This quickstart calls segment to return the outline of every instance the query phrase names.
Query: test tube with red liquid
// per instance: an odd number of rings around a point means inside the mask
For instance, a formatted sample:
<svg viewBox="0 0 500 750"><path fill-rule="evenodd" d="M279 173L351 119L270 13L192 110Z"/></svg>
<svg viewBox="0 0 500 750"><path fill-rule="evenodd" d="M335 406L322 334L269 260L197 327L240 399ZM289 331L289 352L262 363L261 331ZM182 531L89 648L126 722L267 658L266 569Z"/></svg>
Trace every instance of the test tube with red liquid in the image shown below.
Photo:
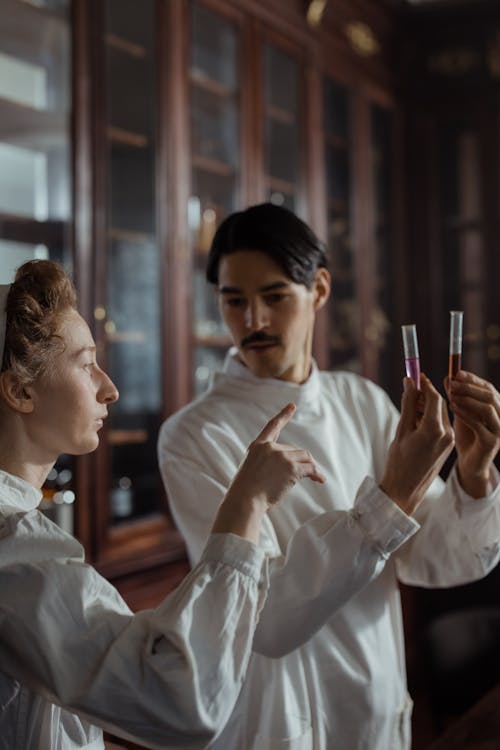
<svg viewBox="0 0 500 750"><path fill-rule="evenodd" d="M455 378L458 372L461 368L462 346L463 315L463 311L450 311L450 328L449 351L449 375L450 379Z"/></svg>
<svg viewBox="0 0 500 750"><path fill-rule="evenodd" d="M412 378L417 389L420 390L420 362L417 336L415 324L402 325L402 332L404 352L406 373L408 377Z"/></svg>

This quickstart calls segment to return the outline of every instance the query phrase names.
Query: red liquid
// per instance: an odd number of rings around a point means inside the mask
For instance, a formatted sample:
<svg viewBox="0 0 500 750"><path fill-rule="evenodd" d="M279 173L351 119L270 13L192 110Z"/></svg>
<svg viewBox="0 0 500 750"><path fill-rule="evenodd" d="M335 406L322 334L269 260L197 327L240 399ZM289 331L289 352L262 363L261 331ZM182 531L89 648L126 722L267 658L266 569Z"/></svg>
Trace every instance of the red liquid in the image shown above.
<svg viewBox="0 0 500 750"><path fill-rule="evenodd" d="M449 376L451 379L455 378L458 372L461 368L461 353L449 354Z"/></svg>
<svg viewBox="0 0 500 750"><path fill-rule="evenodd" d="M420 390L420 363L419 358L409 358L405 360L406 372L407 376L412 378L417 389Z"/></svg>

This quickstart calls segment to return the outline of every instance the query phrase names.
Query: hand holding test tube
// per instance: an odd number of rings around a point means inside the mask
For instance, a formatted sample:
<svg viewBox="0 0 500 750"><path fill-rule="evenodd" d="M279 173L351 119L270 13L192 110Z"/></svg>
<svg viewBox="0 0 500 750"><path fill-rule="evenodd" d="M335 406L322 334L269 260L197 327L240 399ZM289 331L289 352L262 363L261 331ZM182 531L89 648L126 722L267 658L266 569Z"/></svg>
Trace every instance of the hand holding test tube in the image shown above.
<svg viewBox="0 0 500 750"><path fill-rule="evenodd" d="M450 328L449 351L449 379L454 379L461 368L462 342L463 318L463 311L450 311Z"/></svg>
<svg viewBox="0 0 500 750"><path fill-rule="evenodd" d="M418 343L415 324L402 325L402 332L404 352L406 373L408 377L412 378L417 389L420 390L420 365Z"/></svg>

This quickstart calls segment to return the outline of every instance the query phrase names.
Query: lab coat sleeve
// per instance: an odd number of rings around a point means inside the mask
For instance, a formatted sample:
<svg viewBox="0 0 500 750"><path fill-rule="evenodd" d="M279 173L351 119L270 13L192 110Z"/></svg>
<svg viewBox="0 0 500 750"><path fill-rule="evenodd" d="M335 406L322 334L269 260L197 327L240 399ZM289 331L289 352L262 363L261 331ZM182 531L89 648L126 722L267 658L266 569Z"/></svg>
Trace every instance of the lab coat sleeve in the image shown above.
<svg viewBox="0 0 500 750"><path fill-rule="evenodd" d="M487 497L475 499L467 495L459 484L456 467L453 467L445 485L440 479L436 480L415 515L421 527L418 533L396 553L396 566L399 579L406 584L430 588L456 586L472 582L488 574L500 562L500 486L497 469L492 468L490 482L491 491Z"/></svg>
<svg viewBox="0 0 500 750"><path fill-rule="evenodd" d="M344 604L381 572L389 555L418 530L418 524L401 511L379 488L372 479L366 478L359 489L353 510L347 511L333 511L322 514L306 522L293 536L282 555L269 519L264 519L260 541L262 548L268 552L270 584L267 599L256 630L254 650L270 657L279 658L304 643ZM218 506L238 466L229 461L227 451L217 454L220 447L212 440L209 450L202 456L198 447L196 460L175 453L171 444L168 451L159 450L161 469L175 520L186 542L190 559L195 561Z"/></svg>
<svg viewBox="0 0 500 750"><path fill-rule="evenodd" d="M217 511L247 449L247 445L236 435L228 435L225 430L213 427L209 437L201 437L201 424L185 424L172 430L166 422L160 432L158 444L158 461L172 516L185 541L189 558L192 565L198 562L210 533Z"/></svg>
<svg viewBox="0 0 500 750"><path fill-rule="evenodd" d="M4 672L51 701L120 736L142 742L152 748L203 748L220 732L229 717L240 690L250 654L255 626L264 600L267 585L263 552L250 542L230 534L212 535L198 565L158 608L133 615L116 590L83 560L80 544L34 511L16 517L4 518L0 528L0 662Z"/></svg>
<svg viewBox="0 0 500 750"><path fill-rule="evenodd" d="M270 590L255 635L254 650L273 658L279 658L309 640L332 615L380 574L389 556L418 530L418 524L401 511L379 488L371 478L366 478L360 487L352 510L327 512L304 524L290 540L285 555L270 561Z"/></svg>

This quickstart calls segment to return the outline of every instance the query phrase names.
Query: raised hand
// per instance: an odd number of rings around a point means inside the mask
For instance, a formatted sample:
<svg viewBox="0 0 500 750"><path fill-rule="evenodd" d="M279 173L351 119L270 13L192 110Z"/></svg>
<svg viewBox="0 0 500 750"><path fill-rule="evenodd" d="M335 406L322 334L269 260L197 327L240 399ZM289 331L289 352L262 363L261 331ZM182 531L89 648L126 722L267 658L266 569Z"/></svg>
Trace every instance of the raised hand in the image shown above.
<svg viewBox="0 0 500 750"><path fill-rule="evenodd" d="M464 490L470 495L477 498L486 496L491 467L500 447L500 395L492 384L469 372L460 370L454 379L445 378L445 387L454 416L455 446L456 444L459 480Z"/></svg>
<svg viewBox="0 0 500 750"><path fill-rule="evenodd" d="M310 453L294 446L278 443L280 432L292 417L296 408L294 404L289 404L268 422L261 432L248 448L246 456L232 482L219 509L212 531L218 533L231 531L257 542L262 518L268 508L276 503L299 481L306 478L322 483L327 480L318 469Z"/></svg>
<svg viewBox="0 0 500 750"><path fill-rule="evenodd" d="M394 440L390 447L386 466L380 487L404 511L409 515L415 511L431 483L438 474L454 445L453 431L449 421L446 404L427 377L421 373L420 381L421 391L418 391L410 378L405 378L400 419ZM423 400L423 413L421 413L421 400Z"/></svg>

